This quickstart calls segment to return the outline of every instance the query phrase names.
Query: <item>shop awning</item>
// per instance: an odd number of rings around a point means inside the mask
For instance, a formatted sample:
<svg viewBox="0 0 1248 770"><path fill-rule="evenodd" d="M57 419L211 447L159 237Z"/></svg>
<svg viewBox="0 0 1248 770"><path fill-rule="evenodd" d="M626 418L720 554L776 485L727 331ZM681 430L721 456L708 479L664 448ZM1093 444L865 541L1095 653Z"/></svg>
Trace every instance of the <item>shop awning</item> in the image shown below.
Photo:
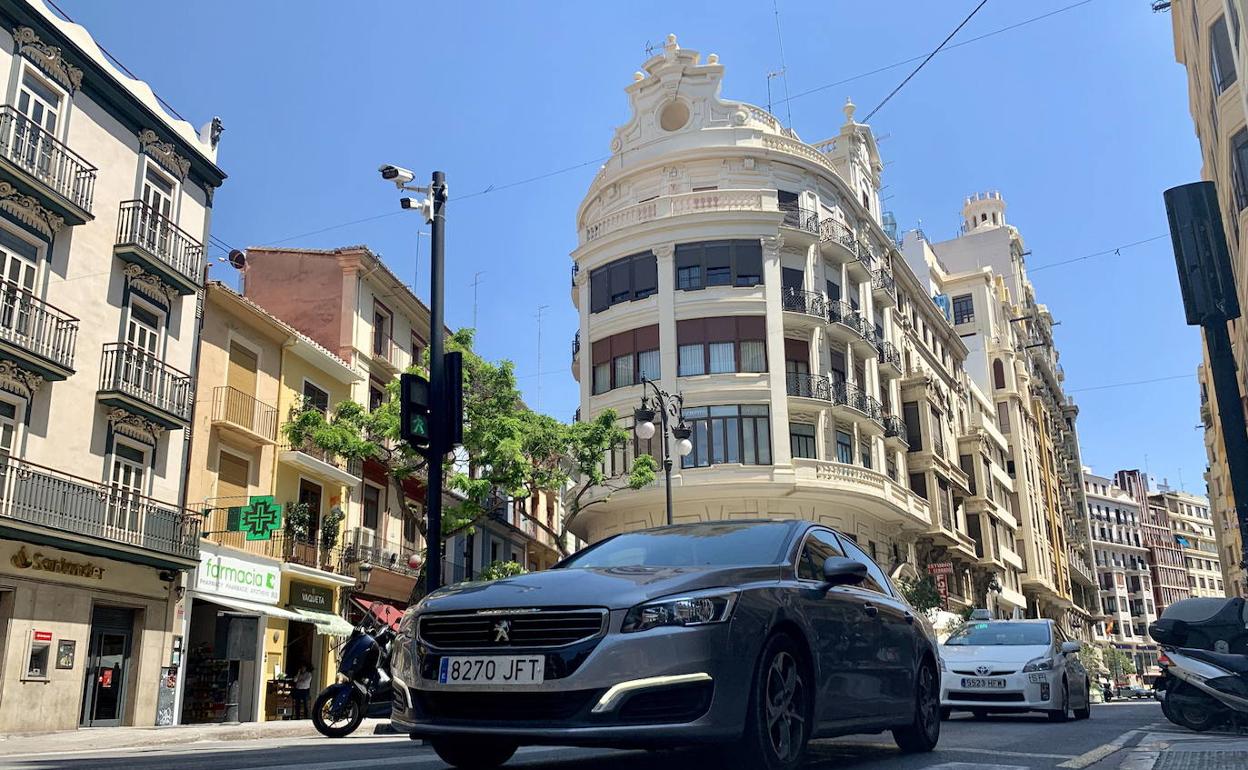
<svg viewBox="0 0 1248 770"><path fill-rule="evenodd" d="M225 597L214 594L197 594L195 598L214 603L241 612L259 614L301 622L307 622L306 619L292 611L269 605L253 602L231 597Z"/></svg>
<svg viewBox="0 0 1248 770"><path fill-rule="evenodd" d="M399 623L403 616L403 611L382 601L372 601L361 599L352 599L364 611L382 622L390 626L397 631Z"/></svg>
<svg viewBox="0 0 1248 770"><path fill-rule="evenodd" d="M300 621L313 623L320 634L332 636L348 636L353 632L354 628L349 622L335 614L297 608L292 608L292 612L297 614Z"/></svg>

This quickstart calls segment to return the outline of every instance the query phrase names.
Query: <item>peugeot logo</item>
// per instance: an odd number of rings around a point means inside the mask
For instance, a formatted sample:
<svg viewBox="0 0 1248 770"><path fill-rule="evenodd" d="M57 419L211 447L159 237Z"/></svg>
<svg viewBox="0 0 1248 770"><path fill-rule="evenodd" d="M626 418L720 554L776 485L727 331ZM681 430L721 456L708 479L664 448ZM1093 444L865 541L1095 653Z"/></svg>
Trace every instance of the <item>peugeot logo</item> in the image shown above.
<svg viewBox="0 0 1248 770"><path fill-rule="evenodd" d="M992 671L992 667L984 665L976 666L976 673L981 676L988 676Z"/></svg>
<svg viewBox="0 0 1248 770"><path fill-rule="evenodd" d="M502 619L495 622L493 626L494 639L492 640L496 643L510 643L511 620Z"/></svg>

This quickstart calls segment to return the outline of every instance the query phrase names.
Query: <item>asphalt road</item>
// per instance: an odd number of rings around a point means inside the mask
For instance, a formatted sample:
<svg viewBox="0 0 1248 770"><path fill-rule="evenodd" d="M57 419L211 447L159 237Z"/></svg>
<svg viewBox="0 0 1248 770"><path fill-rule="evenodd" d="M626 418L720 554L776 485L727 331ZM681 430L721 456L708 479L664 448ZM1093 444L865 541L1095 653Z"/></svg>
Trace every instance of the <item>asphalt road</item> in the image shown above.
<svg viewBox="0 0 1248 770"><path fill-rule="evenodd" d="M1144 701L1094 705L1091 720L1052 724L1042 715L999 716L980 721L959 714L944 724L938 750L924 755L901 755L888 734L853 736L812 743L806 768L825 770L1071 770L1117 768L1126 752L1150 731L1171 729L1156 702ZM0 756L0 770L42 770L89 767L93 770L243 770L255 768L270 770L440 769L444 767L430 748L414 744L402 736L360 735L341 740L292 738L242 741L208 741L142 748L61 752ZM689 770L690 755L680 752L652 755L646 753L538 747L522 748L506 767L560 770Z"/></svg>

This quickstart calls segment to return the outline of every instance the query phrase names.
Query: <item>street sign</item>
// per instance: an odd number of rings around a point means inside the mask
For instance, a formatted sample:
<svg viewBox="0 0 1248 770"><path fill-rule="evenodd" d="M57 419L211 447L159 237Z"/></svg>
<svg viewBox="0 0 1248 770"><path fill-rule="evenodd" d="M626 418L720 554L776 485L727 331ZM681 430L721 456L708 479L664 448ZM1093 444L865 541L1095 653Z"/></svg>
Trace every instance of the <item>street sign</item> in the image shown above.
<svg viewBox="0 0 1248 770"><path fill-rule="evenodd" d="M938 593L941 599L941 608L947 611L949 607L948 598L949 594L948 585L948 575L944 574L935 574L934 579Z"/></svg>
<svg viewBox="0 0 1248 770"><path fill-rule="evenodd" d="M280 528L282 520L280 505L274 503L274 496L251 496L247 506L241 508L238 520L239 530L246 533L246 540L250 541L255 540L265 541L270 540L274 531Z"/></svg>

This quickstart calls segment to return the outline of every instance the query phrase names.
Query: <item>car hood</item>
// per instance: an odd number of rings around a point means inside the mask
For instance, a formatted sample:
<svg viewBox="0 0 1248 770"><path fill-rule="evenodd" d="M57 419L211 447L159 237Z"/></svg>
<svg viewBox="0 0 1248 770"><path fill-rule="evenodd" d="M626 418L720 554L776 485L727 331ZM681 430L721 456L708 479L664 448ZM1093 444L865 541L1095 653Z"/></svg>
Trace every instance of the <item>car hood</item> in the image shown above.
<svg viewBox="0 0 1248 770"><path fill-rule="evenodd" d="M442 589L428 596L421 604L420 612L458 611L497 608L592 606L613 609L626 609L653 598L706 588L740 585L749 582L780 579L779 566L738 568L650 567L576 568L558 569L526 574L493 581L460 583Z"/></svg>
<svg viewBox="0 0 1248 770"><path fill-rule="evenodd" d="M1032 659L1048 655L1048 645L984 645L980 646L942 645L940 649L941 658L952 668L963 664L973 665L988 664L1014 665L1020 668Z"/></svg>

